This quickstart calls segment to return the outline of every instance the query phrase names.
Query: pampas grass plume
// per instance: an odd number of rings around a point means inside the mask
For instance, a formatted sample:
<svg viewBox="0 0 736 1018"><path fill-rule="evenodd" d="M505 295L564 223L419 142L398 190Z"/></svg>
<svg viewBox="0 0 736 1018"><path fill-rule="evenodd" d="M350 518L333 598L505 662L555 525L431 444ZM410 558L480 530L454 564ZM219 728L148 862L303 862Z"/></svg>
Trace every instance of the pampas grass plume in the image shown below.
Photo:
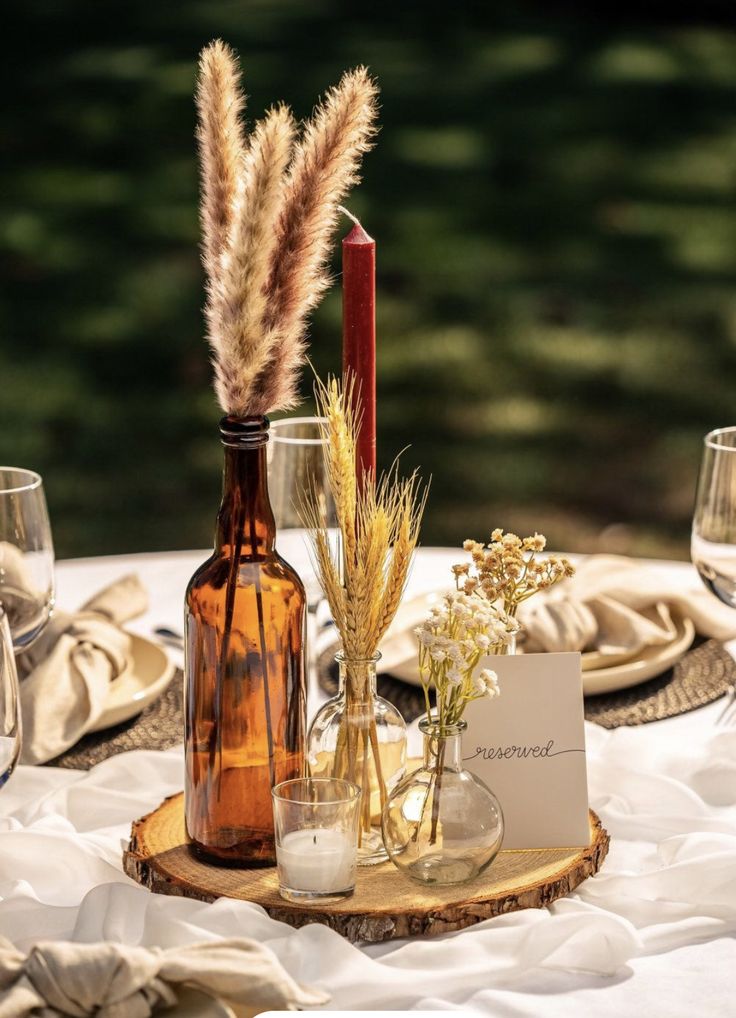
<svg viewBox="0 0 736 1018"><path fill-rule="evenodd" d="M338 85L328 91L299 136L291 113L286 106L277 106L256 124L246 144L241 121L244 104L236 55L226 44L216 39L201 52L196 95L202 186L202 254L207 282L206 322L214 361L216 394L224 413L240 417L259 416L295 405L299 373L304 359L306 319L329 284L326 263L341 201L356 180L362 155L369 149L375 129L377 86L363 66L345 74Z"/></svg>

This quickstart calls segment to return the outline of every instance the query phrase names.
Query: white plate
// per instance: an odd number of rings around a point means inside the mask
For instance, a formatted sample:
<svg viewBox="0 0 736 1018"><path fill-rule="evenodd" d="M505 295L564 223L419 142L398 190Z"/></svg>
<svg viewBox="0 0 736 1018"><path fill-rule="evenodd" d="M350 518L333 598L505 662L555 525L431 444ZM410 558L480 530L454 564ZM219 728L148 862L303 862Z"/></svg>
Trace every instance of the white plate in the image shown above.
<svg viewBox="0 0 736 1018"><path fill-rule="evenodd" d="M111 684L105 708L95 724L90 730L96 732L121 723L137 715L156 699L165 689L173 677L176 668L164 649L158 644L135 634L130 633L131 645L129 666Z"/></svg>
<svg viewBox="0 0 736 1018"><path fill-rule="evenodd" d="M645 681L667 670L685 653L694 639L695 629L693 622L672 606L668 606L673 628L672 640L664 645L648 647L634 656L622 655L606 657L595 652L583 654L583 683L585 696L624 689ZM425 618L430 607L443 596L440 591L410 599L402 604L394 622L380 648L382 655L380 670L414 685L420 685L416 654L416 639L411 630ZM605 667L590 667L604 660L610 661ZM658 613L655 620L662 623L662 618Z"/></svg>
<svg viewBox="0 0 736 1018"><path fill-rule="evenodd" d="M583 672L583 684L585 696L611 692L631 687L659 675L675 664L689 648L695 636L695 627L693 621L672 607L671 616L676 635L672 641L664 645L647 647L634 658L621 664Z"/></svg>

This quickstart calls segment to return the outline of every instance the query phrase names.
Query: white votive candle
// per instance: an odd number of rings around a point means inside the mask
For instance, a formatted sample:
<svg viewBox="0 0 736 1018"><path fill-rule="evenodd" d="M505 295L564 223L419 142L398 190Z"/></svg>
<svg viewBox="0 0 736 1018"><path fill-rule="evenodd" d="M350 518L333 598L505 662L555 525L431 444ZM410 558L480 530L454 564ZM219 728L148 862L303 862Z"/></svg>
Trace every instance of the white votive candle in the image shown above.
<svg viewBox="0 0 736 1018"><path fill-rule="evenodd" d="M277 862L280 885L295 891L306 891L320 893L335 893L352 889L355 883L356 873L357 845L355 835L328 828L312 828L294 831L283 836L277 847Z"/></svg>

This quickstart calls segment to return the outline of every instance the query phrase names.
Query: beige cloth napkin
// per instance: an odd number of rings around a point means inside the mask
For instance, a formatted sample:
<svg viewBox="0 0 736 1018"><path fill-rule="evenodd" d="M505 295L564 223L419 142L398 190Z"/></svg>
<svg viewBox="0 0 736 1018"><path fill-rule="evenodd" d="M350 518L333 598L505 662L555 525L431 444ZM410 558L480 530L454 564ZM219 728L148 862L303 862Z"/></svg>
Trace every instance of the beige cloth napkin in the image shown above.
<svg viewBox="0 0 736 1018"><path fill-rule="evenodd" d="M165 950L109 942L86 944L63 942L40 942L25 956L6 940L0 937L0 1018L21 1018L32 1015L41 1018L62 1015L104 1018L146 1018L158 1009L172 1007L177 1001L177 988L188 986L225 1000L239 1017L263 1010L292 1010L324 1004L330 997L318 990L302 987L291 978L271 950L251 940L241 938L201 943Z"/></svg>
<svg viewBox="0 0 736 1018"><path fill-rule="evenodd" d="M579 563L574 577L559 584L548 592L539 594L520 607L519 618L525 634L521 644L525 651L572 651L595 650L604 655L634 655L647 646L666 644L672 640L675 632L669 612L673 607L692 619L700 635L723 640L736 637L736 611L722 604L693 578L692 587L678 589L665 574L649 565L618 556L592 556Z"/></svg>
<svg viewBox="0 0 736 1018"><path fill-rule="evenodd" d="M736 611L725 606L706 590L694 572L689 582L678 575L671 578L667 571L624 557L601 555L580 560L575 578L561 582L548 592L539 593L520 607L519 618L523 628L518 643L521 651L597 651L611 661L595 663L600 667L633 657L646 646L669 644L679 633L670 614L674 608L690 617L700 635L726 640L736 637ZM440 589L404 600L381 645L381 669L414 685L420 682L417 664L417 644L414 630L446 591ZM339 646L339 635L331 621L325 604L317 612L314 645L319 668L327 668Z"/></svg>
<svg viewBox="0 0 736 1018"><path fill-rule="evenodd" d="M130 637L120 627L122 623L144 612L148 604L147 594L136 575L131 574L108 586L89 601L74 615L57 612L37 640L18 659L23 730L22 764L40 764L52 759L74 744L94 723L103 711L111 682L125 670L129 663Z"/></svg>

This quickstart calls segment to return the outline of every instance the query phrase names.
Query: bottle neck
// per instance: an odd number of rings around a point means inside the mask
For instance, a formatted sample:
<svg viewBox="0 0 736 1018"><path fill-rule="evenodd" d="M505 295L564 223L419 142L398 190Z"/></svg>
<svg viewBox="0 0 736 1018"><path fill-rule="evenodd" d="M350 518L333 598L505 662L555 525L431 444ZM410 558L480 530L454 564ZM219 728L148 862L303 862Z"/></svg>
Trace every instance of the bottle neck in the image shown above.
<svg viewBox="0 0 736 1018"><path fill-rule="evenodd" d="M338 695L350 697L353 702L367 702L376 697L377 667L378 655L373 659L363 659L357 660L346 658L342 652L336 656L339 670L339 686Z"/></svg>
<svg viewBox="0 0 736 1018"><path fill-rule="evenodd" d="M275 523L268 492L266 451L268 439L268 422L266 418L239 419L227 417L221 421L220 428L224 447L223 496L217 519L215 546L217 551L243 558L256 558L267 557L273 554L276 535Z"/></svg>
<svg viewBox="0 0 736 1018"><path fill-rule="evenodd" d="M424 736L424 767L428 770L444 769L459 772L463 770L462 751L462 736L467 726L465 722L449 727L445 727L426 721L422 721L419 726Z"/></svg>
<svg viewBox="0 0 736 1018"><path fill-rule="evenodd" d="M508 643L502 645L502 649L499 650L499 654L506 656L515 656L516 652L516 634L512 634Z"/></svg>

